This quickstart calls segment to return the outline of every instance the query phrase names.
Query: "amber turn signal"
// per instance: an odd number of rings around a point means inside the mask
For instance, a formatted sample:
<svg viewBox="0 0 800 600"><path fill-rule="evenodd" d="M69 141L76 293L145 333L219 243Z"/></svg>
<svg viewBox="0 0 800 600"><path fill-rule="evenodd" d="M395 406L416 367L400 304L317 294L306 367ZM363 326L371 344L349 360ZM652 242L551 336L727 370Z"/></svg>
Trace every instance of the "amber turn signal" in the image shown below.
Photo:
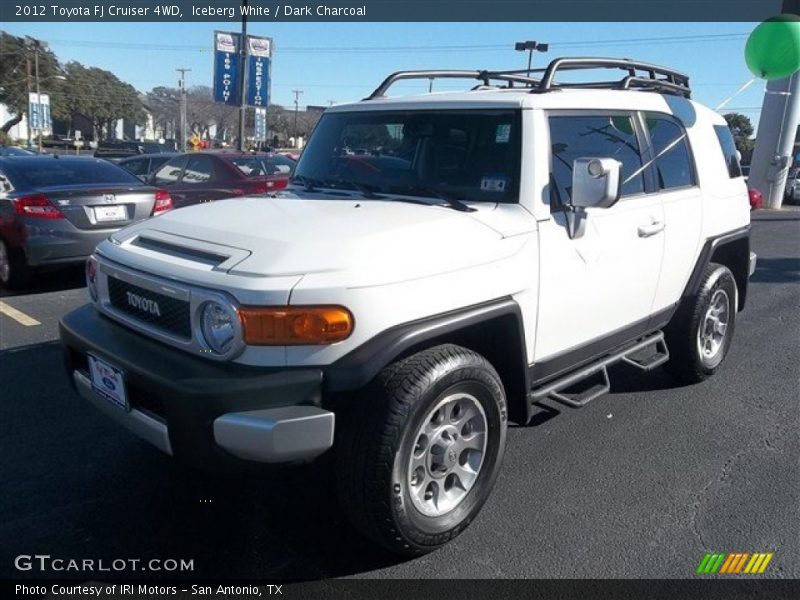
<svg viewBox="0 0 800 600"><path fill-rule="evenodd" d="M353 331L353 317L349 310L340 306L296 306L294 307L240 307L239 314L243 327L245 343L249 345L314 345L334 343L346 339Z"/></svg>

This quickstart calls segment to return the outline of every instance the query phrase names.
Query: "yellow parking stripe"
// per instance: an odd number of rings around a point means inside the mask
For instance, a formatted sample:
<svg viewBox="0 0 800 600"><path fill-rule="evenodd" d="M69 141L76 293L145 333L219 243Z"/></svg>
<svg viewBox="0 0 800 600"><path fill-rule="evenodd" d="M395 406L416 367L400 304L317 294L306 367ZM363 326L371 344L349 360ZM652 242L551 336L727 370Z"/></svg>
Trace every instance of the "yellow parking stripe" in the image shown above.
<svg viewBox="0 0 800 600"><path fill-rule="evenodd" d="M758 572L759 574L764 572L767 566L771 560L773 556L773 552L766 555L766 556L760 567Z"/></svg>
<svg viewBox="0 0 800 600"><path fill-rule="evenodd" d="M0 302L0 313L4 314L25 326L34 326L41 325L41 323L35 319L24 313L1 301Z"/></svg>

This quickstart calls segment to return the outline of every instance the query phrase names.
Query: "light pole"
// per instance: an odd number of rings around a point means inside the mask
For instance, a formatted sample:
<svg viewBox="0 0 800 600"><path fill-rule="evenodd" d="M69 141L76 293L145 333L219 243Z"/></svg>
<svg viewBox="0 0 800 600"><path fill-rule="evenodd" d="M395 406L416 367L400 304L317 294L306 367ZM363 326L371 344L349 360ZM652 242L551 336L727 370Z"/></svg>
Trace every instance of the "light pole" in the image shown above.
<svg viewBox="0 0 800 600"><path fill-rule="evenodd" d="M295 97L294 102L295 106L294 117L294 123L293 132L295 147L296 149L299 145L298 134L298 123L299 101L299 97L303 94L303 90L291 90Z"/></svg>
<svg viewBox="0 0 800 600"><path fill-rule="evenodd" d="M532 55L534 51L545 52L549 50L549 44L545 43L538 43L534 41L515 42L515 51L526 51L529 53L527 71L527 76L530 77L532 66Z"/></svg>
<svg viewBox="0 0 800 600"><path fill-rule="evenodd" d="M240 88L239 129L239 139L238 148L241 152L245 150L245 131L247 100L246 98L247 58L247 12L248 0L242 0L242 25L240 43L240 78L239 76Z"/></svg>
<svg viewBox="0 0 800 600"><path fill-rule="evenodd" d="M181 151L186 153L187 147L187 94L185 78L185 73L191 71L191 69L182 67L175 70L180 73L179 85L180 91L180 119L181 141Z"/></svg>

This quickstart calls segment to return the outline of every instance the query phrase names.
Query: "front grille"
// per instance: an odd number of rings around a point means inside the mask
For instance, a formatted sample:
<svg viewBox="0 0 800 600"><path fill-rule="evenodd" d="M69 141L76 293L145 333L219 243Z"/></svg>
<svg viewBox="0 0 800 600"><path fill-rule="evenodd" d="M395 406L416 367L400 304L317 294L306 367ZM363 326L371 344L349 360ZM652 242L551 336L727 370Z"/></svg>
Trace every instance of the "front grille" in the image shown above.
<svg viewBox="0 0 800 600"><path fill-rule="evenodd" d="M186 301L178 300L162 294L148 290L113 277L109 275L108 282L109 302L117 310L139 321L156 327L170 333L187 339L191 338L190 304Z"/></svg>

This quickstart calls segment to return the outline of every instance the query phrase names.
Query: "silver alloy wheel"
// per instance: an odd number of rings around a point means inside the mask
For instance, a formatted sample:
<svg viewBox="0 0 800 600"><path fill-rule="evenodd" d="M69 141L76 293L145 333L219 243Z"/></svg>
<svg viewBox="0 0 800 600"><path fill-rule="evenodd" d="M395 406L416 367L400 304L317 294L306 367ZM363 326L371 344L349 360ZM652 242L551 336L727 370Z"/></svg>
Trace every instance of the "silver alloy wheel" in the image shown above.
<svg viewBox="0 0 800 600"><path fill-rule="evenodd" d="M712 296L709 306L698 330L697 341L699 354L706 362L714 359L719 353L724 343L730 317L730 299L725 289L717 289Z"/></svg>
<svg viewBox="0 0 800 600"><path fill-rule="evenodd" d="M438 517L456 508L472 489L478 477L486 451L488 422L483 408L475 397L467 393L459 392L446 397L437 404L426 416L415 436L415 443L408 466L408 483L413 504L424 515Z"/></svg>
<svg viewBox="0 0 800 600"><path fill-rule="evenodd" d="M11 269L10 258L5 243L2 241L0 241L0 280L4 283L9 282Z"/></svg>

